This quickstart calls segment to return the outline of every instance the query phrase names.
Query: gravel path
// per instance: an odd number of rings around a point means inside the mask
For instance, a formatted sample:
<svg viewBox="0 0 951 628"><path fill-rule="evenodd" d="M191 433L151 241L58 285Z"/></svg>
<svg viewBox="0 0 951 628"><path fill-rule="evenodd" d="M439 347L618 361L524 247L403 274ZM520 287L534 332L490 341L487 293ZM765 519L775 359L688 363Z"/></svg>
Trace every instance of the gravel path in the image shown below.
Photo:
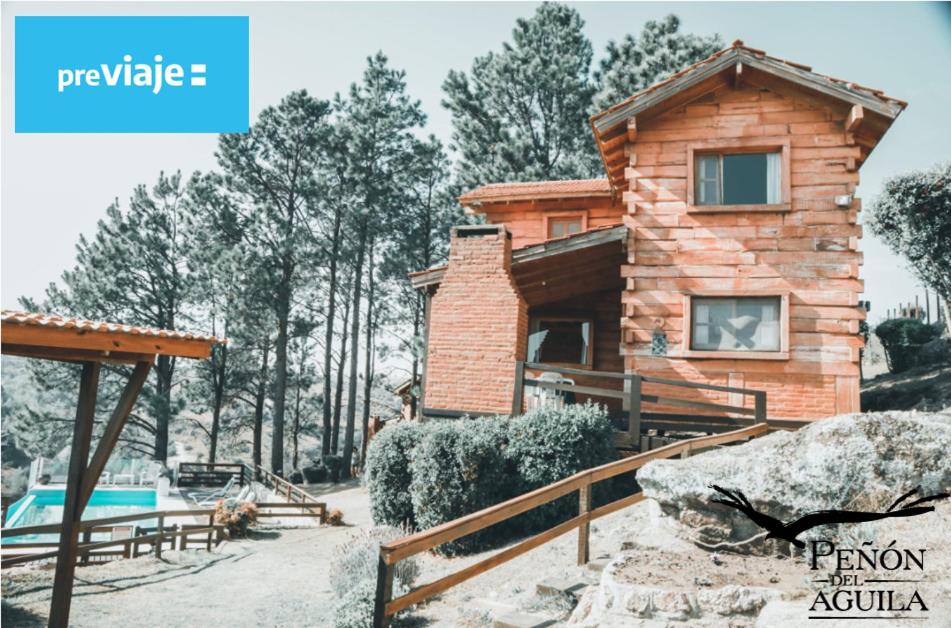
<svg viewBox="0 0 951 628"><path fill-rule="evenodd" d="M321 495L331 509L342 509L347 526L255 531L250 539L225 543L216 554L190 550L164 553L162 560L146 557L78 568L71 612L71 627L139 626L188 627L202 625L247 626L287 626L318 625L334 602L328 580L327 562L335 546L348 537L354 525L369 524L368 498L364 489L355 487ZM14 568L3 572L3 626L45 626L49 607L53 568Z"/></svg>

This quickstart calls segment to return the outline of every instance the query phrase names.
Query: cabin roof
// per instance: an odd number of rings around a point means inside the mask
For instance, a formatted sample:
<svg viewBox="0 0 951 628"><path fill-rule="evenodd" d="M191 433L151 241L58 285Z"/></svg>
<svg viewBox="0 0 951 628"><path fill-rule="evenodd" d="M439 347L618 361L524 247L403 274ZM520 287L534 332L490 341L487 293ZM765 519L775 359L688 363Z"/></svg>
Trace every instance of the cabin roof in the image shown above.
<svg viewBox="0 0 951 628"><path fill-rule="evenodd" d="M512 250L512 260L513 268L520 264L531 262L570 252L574 252L598 246L611 242L619 242L626 243L628 232L627 227L622 224L611 224L588 230L581 233L568 235ZM447 266L443 265L408 274L413 288L420 289L438 285L443 279Z"/></svg>
<svg viewBox="0 0 951 628"><path fill-rule="evenodd" d="M139 362L146 356L164 355L194 358L209 357L213 345L227 343L225 339L210 335L97 321L39 313L9 310L1 310L0 314L3 354L71 361L92 360L118 362Z"/></svg>
<svg viewBox="0 0 951 628"><path fill-rule="evenodd" d="M730 46L640 91L626 99L591 117L589 121L611 183L614 188L622 182L625 163L622 159L628 121L641 113L651 114L663 110L666 106L681 105L702 95L697 87L718 76L746 68L756 73L786 82L817 94L823 98L849 105L858 105L882 117L885 123L879 130L879 137L908 104L904 101L887 95L877 89L814 72L811 67L769 55L763 51L746 46L738 39ZM678 96L686 101L672 103Z"/></svg>
<svg viewBox="0 0 951 628"><path fill-rule="evenodd" d="M514 182L487 184L476 188L460 196L458 200L463 207L478 207L484 203L506 202L513 201L594 197L610 197L612 193L608 180L603 178L591 179L530 182Z"/></svg>

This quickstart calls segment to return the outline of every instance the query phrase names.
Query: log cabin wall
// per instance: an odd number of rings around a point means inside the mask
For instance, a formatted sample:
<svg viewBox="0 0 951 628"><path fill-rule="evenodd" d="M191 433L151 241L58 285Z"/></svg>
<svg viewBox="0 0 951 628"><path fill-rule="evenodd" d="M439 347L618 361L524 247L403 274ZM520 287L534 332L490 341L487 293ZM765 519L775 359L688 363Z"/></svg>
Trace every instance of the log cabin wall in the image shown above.
<svg viewBox="0 0 951 628"><path fill-rule="evenodd" d="M621 224L625 210L624 203L612 200L611 195L564 199L552 199L486 203L481 206L479 211L484 214L487 222L494 224L504 224L512 234L515 249L540 243L548 239L548 220L554 218L580 215L583 219L583 230Z"/></svg>
<svg viewBox="0 0 951 628"><path fill-rule="evenodd" d="M858 183L857 163L863 155L846 129L846 114L808 99L753 86L725 86L692 103L647 120L638 119L635 141L628 140L624 221L630 229L628 263L621 269L627 285L623 295L623 356L627 371L670 378L767 390L769 417L815 418L859 410L859 323L865 313L856 306L864 285L858 274L863 255L857 250L862 228L857 224L858 198L845 208L837 206L835 196L853 194ZM724 359L688 357L685 344L689 294L707 291L747 295L782 295L788 305L788 320L782 323L788 344L787 359ZM783 211L742 210L703 213L692 205L687 183L692 173L690 149L771 146L785 151ZM667 334L669 346L666 357L651 356L651 338L658 327Z"/></svg>

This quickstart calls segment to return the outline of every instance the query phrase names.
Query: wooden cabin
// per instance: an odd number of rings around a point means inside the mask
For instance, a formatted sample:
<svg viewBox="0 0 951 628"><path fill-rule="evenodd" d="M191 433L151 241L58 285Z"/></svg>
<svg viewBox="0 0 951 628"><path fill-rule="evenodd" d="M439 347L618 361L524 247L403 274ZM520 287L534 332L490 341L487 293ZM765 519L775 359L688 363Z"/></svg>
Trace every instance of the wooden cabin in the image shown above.
<svg viewBox="0 0 951 628"><path fill-rule="evenodd" d="M428 294L426 352L421 403L423 414L508 413L527 402L515 388L519 361L569 367L580 398L600 373L632 374L706 385L766 391L769 418L812 419L859 410L859 322L863 319L859 211L859 168L906 104L876 90L819 74L806 67L736 43L592 117L590 124L608 176L596 180L488 184L459 197L466 210L483 216L486 224L453 228L448 264L410 275L414 286ZM730 390L702 389L691 393L694 397L742 406L750 401ZM613 413L631 410L622 400L608 398ZM625 379L613 379L598 385L622 389Z"/></svg>

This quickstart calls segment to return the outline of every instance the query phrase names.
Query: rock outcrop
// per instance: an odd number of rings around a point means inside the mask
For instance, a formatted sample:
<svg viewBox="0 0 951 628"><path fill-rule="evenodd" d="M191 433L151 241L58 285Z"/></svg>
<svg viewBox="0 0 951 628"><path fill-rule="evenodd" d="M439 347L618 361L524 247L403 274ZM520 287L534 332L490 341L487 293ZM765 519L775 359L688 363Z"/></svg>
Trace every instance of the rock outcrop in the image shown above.
<svg viewBox="0 0 951 628"><path fill-rule="evenodd" d="M951 413L885 412L845 415L822 420L795 432L777 432L739 446L719 448L684 460L660 460L649 463L637 475L644 494L658 501L665 514L674 517L692 533L693 540L717 549L764 553L788 549L788 543L776 541L776 545L757 542L731 547L763 532L740 512L709 501L716 493L708 486L714 484L743 492L756 509L786 521L820 509L880 510L888 507L898 496L920 485L925 493L937 493L951 486ZM814 529L825 536L835 531Z"/></svg>

